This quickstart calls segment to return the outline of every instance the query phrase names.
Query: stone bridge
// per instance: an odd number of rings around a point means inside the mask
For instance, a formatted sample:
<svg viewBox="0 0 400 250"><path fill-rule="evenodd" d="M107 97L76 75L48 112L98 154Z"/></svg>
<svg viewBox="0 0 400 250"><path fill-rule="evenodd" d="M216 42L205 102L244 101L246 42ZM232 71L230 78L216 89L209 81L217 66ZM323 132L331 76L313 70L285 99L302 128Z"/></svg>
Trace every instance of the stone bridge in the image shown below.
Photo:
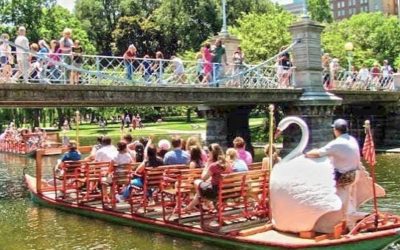
<svg viewBox="0 0 400 250"><path fill-rule="evenodd" d="M207 121L207 143L217 142L224 146L230 146L233 138L240 135L246 139L247 145L251 145L249 123L249 114L256 105L274 104L278 105L285 115L294 115L301 116L308 124L310 131L309 147L320 147L332 138L332 132L330 125L335 117L342 117L349 120L352 133L358 138L364 138L362 125L365 119L371 120L374 131L375 142L379 145L400 145L400 113L399 108L400 92L392 91L342 91L338 90L328 93L322 88L321 49L321 42L320 37L323 27L316 23L306 18L290 27L294 43L292 52L296 69L294 76L296 80L296 88L252 88L245 85L233 88L228 85L220 87L204 87L185 84L178 84L171 86L130 86L114 84L113 86L101 85L16 84L0 84L0 107L4 108L27 107L31 108L52 107L74 107L142 105L193 105L204 111ZM299 132L296 127L290 127L284 138L284 148L290 148L297 143ZM256 79L242 74L239 79L265 84L269 84L270 78L260 77ZM259 76L255 70L248 73Z"/></svg>

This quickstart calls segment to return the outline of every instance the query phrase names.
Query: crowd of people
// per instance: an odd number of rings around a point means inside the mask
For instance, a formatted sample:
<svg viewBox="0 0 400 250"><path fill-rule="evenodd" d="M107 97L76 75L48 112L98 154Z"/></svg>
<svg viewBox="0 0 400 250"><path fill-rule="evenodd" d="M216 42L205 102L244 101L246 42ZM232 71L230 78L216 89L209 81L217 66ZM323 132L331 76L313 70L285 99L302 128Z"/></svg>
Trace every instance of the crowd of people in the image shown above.
<svg viewBox="0 0 400 250"><path fill-rule="evenodd" d="M21 80L25 83L34 82L48 83L57 82L68 82L71 84L78 84L80 80L80 74L78 70L62 69L59 64L64 63L72 66L72 68L81 68L83 61L82 53L84 52L79 40L72 40L72 30L68 28L64 29L62 37L58 40L51 40L49 45L44 39L31 43L26 36L26 28L22 26L18 28L18 34L14 42L15 47L10 45L10 35L5 33L1 35L0 44L0 83L16 82Z"/></svg>
<svg viewBox="0 0 400 250"><path fill-rule="evenodd" d="M4 132L0 134L0 151L6 152L21 153L23 154L28 153L39 148L45 148L46 146L47 134L45 130L37 127L32 130L31 128L16 128L15 123L11 122L4 131Z"/></svg>
<svg viewBox="0 0 400 250"><path fill-rule="evenodd" d="M364 89L377 90L391 88L393 83L393 78L394 68L389 64L388 60L384 60L381 65L376 61L370 69L367 65L363 64L358 68L353 65L347 70L342 68L338 58L331 58L329 54L325 53L322 57L323 77L323 82L324 88L328 90L343 87L357 89ZM346 86L338 86L343 84Z"/></svg>
<svg viewBox="0 0 400 250"><path fill-rule="evenodd" d="M98 143L94 145L90 154L85 159L86 161L107 162L112 162L111 166L117 165L122 166L127 164L138 163L135 173L130 185L125 188L117 197L118 201L128 199L130 191L133 187L143 187L143 180L144 168L154 168L167 165L187 165L190 169L199 168L203 169L202 179L195 182L195 185L199 187L199 192L186 209L191 210L198 202L199 196L204 195L210 198L217 195L216 190L216 186L221 175L225 173L248 171L248 165L254 161L251 153L245 150L245 142L243 138L237 136L233 141L234 148L228 148L225 154L221 146L215 143L211 144L207 147L202 147L201 143L197 137L189 137L186 141L177 136L173 137L171 141L163 139L158 142L158 144L154 143L151 138L134 141L131 135L127 134L114 146L110 137L106 136L102 136L98 138ZM61 158L61 162L66 161L74 161L81 160L81 156L78 152L75 144L71 142L69 151ZM269 161L267 156L269 151L268 145L265 149L266 156L263 160L262 167L266 169L269 167ZM274 155L273 163L277 163L280 159L274 147ZM147 190L150 193L156 190Z"/></svg>

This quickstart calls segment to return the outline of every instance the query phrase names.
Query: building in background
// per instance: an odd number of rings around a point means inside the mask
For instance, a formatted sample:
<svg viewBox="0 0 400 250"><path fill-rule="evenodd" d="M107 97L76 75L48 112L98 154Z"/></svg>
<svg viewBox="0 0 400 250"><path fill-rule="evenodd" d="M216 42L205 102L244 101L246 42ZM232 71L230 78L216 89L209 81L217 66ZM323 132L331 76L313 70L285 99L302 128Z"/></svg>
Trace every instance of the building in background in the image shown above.
<svg viewBox="0 0 400 250"><path fill-rule="evenodd" d="M304 13L304 5L306 0L294 0L292 1L289 2L291 3L283 4L282 3L282 7L286 10L294 14L295 15L300 15ZM279 4L279 1L278 2Z"/></svg>
<svg viewBox="0 0 400 250"><path fill-rule="evenodd" d="M330 6L335 20L339 20L350 17L355 14L366 12L381 12L390 15L398 15L398 5L397 7L398 0L330 0ZM292 13L296 15L300 15L303 13L304 5L305 0L292 0L288 1L275 1L281 4L283 8Z"/></svg>
<svg viewBox="0 0 400 250"><path fill-rule="evenodd" d="M333 14L333 19L338 20L351 17L352 15L364 12L381 12L385 14L392 15L397 15L397 0L330 0L330 4Z"/></svg>

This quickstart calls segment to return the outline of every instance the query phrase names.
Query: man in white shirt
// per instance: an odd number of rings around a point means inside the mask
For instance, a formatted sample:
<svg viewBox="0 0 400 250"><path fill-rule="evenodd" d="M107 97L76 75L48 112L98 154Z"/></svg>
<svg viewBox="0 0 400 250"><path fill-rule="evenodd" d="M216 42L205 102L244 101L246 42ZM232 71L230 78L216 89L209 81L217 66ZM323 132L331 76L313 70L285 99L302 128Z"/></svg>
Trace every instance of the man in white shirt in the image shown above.
<svg viewBox="0 0 400 250"><path fill-rule="evenodd" d="M360 164L360 151L358 143L355 138L348 134L348 126L347 121L341 119L337 119L332 126L336 139L332 141L325 146L319 149L315 149L310 151L306 153L306 157L313 158L317 158L327 156L330 158L335 168L335 175L336 181L343 174L355 170L357 170Z"/></svg>
<svg viewBox="0 0 400 250"><path fill-rule="evenodd" d="M21 26L18 30L18 35L15 41L16 47L16 52L18 68L18 72L15 75L13 79L18 80L21 75L23 75L24 82L27 83L29 79L30 64L29 63L29 41L26 36L26 31L25 27Z"/></svg>
<svg viewBox="0 0 400 250"><path fill-rule="evenodd" d="M336 187L338 196L339 196L343 203L341 211L334 213L328 213L326 218L316 223L315 228L316 231L324 232L328 228L334 226L329 223L334 223L344 219L348 228L351 229L360 215L357 211L356 193L350 188L356 181L356 170L360 170L360 150L356 139L348 134L348 122L342 119L336 119L332 125L333 131L336 139L332 141L325 146L319 149L314 149L306 153L305 156L311 158L317 158L326 156L330 158L334 167L335 179L337 183Z"/></svg>
<svg viewBox="0 0 400 250"><path fill-rule="evenodd" d="M117 156L118 152L116 148L116 147L111 144L111 139L109 136L105 136L102 140L102 147L98 150L96 151L95 156L95 161L98 162L110 162Z"/></svg>

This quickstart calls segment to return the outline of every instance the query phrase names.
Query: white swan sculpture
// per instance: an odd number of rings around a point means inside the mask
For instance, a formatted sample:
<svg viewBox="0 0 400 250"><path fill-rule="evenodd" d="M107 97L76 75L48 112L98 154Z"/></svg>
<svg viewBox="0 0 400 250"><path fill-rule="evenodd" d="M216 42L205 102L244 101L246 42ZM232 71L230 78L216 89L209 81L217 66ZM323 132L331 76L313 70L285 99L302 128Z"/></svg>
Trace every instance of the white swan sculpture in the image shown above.
<svg viewBox="0 0 400 250"><path fill-rule="evenodd" d="M272 213L272 221L276 229L283 231L296 232L309 231L314 230L322 232L329 232L334 224L345 218L345 214L342 210L342 204L347 198L346 190L343 188L336 188L336 183L334 179L334 167L328 157L316 158L304 158L303 152L307 145L308 141L309 133L307 124L301 119L297 117L290 116L283 119L278 126L278 132L284 130L291 124L297 124L300 128L302 132L301 140L298 146L278 164L274 168L271 173L270 184L270 201ZM355 209L372 198L372 181L365 169L361 167L358 180L354 185L355 192L351 194ZM376 184L377 196L380 197L385 195L384 189L380 186Z"/></svg>
<svg viewBox="0 0 400 250"><path fill-rule="evenodd" d="M341 210L342 202L336 193L334 177L334 168L330 161L327 157L312 159L303 157L303 152L307 145L308 141L309 133L307 125L303 120L297 117L290 116L283 119L278 126L278 131L283 131L291 124L297 124L300 128L302 132L301 140L297 147L278 164L272 169L270 184L270 199L272 214L272 222L277 230L294 232L309 231L313 230L315 224L320 217L329 212Z"/></svg>

